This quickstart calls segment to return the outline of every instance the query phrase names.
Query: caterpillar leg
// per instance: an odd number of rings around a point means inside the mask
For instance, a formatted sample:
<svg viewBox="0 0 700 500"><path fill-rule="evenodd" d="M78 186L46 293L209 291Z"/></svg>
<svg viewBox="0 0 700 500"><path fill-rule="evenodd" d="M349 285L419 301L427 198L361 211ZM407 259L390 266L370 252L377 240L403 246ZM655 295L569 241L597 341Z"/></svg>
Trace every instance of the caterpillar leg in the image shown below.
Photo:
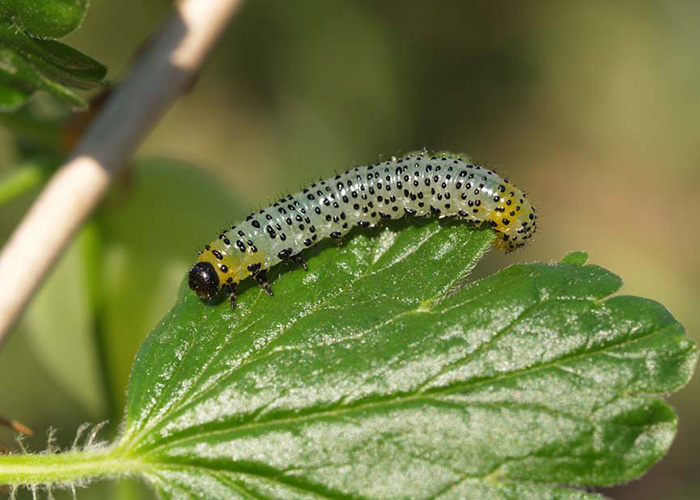
<svg viewBox="0 0 700 500"><path fill-rule="evenodd" d="M231 309L234 309L236 304L236 288L237 284L233 283L235 284L228 284L224 286L224 289L227 294L229 298L230 304Z"/></svg>
<svg viewBox="0 0 700 500"><path fill-rule="evenodd" d="M308 267L305 261L299 253L292 255L292 248L287 248L289 249L282 250L278 255L283 261L288 262L294 263L300 265L304 270L308 271Z"/></svg>
<svg viewBox="0 0 700 500"><path fill-rule="evenodd" d="M306 262L300 254L299 254L294 255L289 257L289 261L290 261L299 265L306 271L308 271L308 267Z"/></svg>
<svg viewBox="0 0 700 500"><path fill-rule="evenodd" d="M273 296L274 294L271 286L267 280L267 270L265 269L256 273L254 276L257 281L260 288L264 290L268 295Z"/></svg>

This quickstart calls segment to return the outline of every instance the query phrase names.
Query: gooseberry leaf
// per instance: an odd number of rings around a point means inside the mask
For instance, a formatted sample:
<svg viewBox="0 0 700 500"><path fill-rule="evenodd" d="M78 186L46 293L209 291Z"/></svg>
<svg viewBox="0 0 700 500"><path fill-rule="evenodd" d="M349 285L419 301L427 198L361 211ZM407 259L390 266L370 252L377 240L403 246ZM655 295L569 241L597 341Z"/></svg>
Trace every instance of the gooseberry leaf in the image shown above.
<svg viewBox="0 0 700 500"><path fill-rule="evenodd" d="M309 497L514 498L592 498L585 488L619 484L640 476L667 452L676 432L676 415L661 397L683 387L694 370L698 352L679 324L662 305L644 298L616 295L622 280L603 268L585 264L585 253L572 254L559 263L514 265L481 280L465 284L463 278L489 248L494 233L457 224L434 222L415 225L400 223L354 235L340 247L325 243L310 251L309 272L280 265L271 274L275 297L269 297L249 280L243 281L237 307L205 305L183 285L177 304L141 345L131 374L124 428L112 454L133 464L164 498L305 498Z"/></svg>
<svg viewBox="0 0 700 500"><path fill-rule="evenodd" d="M88 6L88 0L0 0L0 19L19 28L36 37L49 38L59 38L67 35L79 27L86 14Z"/></svg>
<svg viewBox="0 0 700 500"><path fill-rule="evenodd" d="M13 111L21 106L34 93L41 90L50 94L71 108L77 110L84 109L88 104L75 90L89 90L102 85L107 70L103 65L79 51L52 39L39 37L50 36L62 36L77 27L82 18L73 15L46 17L46 13L55 10L63 12L62 5L67 9L77 8L81 2L60 0L48 2L37 0L27 2L0 0L0 53L0 111ZM51 29L54 20L57 24L55 29Z"/></svg>

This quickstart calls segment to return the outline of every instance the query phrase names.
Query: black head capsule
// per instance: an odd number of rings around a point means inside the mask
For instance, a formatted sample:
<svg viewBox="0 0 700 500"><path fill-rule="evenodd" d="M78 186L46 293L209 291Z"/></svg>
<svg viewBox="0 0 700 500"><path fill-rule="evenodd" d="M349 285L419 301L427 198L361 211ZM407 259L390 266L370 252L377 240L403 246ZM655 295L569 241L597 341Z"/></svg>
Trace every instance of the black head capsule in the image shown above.
<svg viewBox="0 0 700 500"><path fill-rule="evenodd" d="M213 265L208 262L199 262L190 269L188 282L190 289L194 291L202 300L209 301L216 296L220 289L220 282L216 271Z"/></svg>

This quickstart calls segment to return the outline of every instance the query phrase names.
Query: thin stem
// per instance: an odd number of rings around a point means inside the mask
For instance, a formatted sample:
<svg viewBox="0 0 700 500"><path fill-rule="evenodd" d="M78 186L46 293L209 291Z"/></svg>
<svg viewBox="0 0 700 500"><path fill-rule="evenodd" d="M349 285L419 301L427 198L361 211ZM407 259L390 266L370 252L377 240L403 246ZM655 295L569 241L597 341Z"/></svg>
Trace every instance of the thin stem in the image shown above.
<svg viewBox="0 0 700 500"><path fill-rule="evenodd" d="M129 76L110 98L68 161L53 176L11 237L0 255L0 345L35 291L80 227L92 213L102 199L114 174L122 168L144 138L181 94L189 90L203 62L226 25L243 0L180 0L173 15L142 52Z"/></svg>
<svg viewBox="0 0 700 500"><path fill-rule="evenodd" d="M0 455L0 484L13 485L52 484L61 483L65 484L79 482L98 477L132 475L148 467L137 460L120 457L116 454L114 449L107 450L70 452L54 454L22 454Z"/></svg>

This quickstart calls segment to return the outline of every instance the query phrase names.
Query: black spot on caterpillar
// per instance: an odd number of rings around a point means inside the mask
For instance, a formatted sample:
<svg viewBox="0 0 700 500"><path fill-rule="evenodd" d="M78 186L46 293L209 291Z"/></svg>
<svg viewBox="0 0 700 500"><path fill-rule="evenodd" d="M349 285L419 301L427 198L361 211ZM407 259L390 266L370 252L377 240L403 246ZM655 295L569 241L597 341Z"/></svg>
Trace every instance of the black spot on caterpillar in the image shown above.
<svg viewBox="0 0 700 500"><path fill-rule="evenodd" d="M355 226L372 227L384 218L397 219L406 215L415 216L457 217L477 223L488 223L499 235L495 246L507 252L523 246L536 231L536 217L534 209L522 191L487 168L471 164L460 156L444 153L420 152L366 166L361 166L330 179L322 180L298 193L282 199L223 232L200 253L198 261L189 271L189 286L201 299L209 301L223 289L230 295L231 305L235 304L235 291L237 283L250 276L255 276L262 287L271 295L271 289L265 278L268 269L284 260L305 264L298 253L326 238L341 238Z"/></svg>

